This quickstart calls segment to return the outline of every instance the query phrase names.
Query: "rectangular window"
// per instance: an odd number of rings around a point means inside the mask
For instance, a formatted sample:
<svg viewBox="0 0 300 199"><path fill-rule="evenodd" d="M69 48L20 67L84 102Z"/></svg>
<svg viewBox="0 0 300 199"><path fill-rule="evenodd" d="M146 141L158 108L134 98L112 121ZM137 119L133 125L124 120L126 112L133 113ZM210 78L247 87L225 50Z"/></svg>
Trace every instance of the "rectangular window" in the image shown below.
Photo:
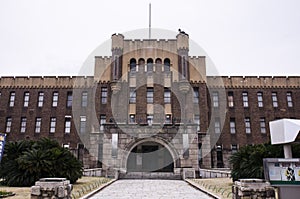
<svg viewBox="0 0 300 199"><path fill-rule="evenodd" d="M278 103L277 94L276 92L272 92L272 99L273 107L278 107Z"/></svg>
<svg viewBox="0 0 300 199"><path fill-rule="evenodd" d="M100 131L103 131L104 129L104 125L106 122L106 115L100 115Z"/></svg>
<svg viewBox="0 0 300 199"><path fill-rule="evenodd" d="M130 114L129 117L129 123L132 124L136 123L136 121L135 114Z"/></svg>
<svg viewBox="0 0 300 199"><path fill-rule="evenodd" d="M7 117L6 120L6 133L10 133L11 132L12 122L12 118L11 117Z"/></svg>
<svg viewBox="0 0 300 199"><path fill-rule="evenodd" d="M172 123L171 114L166 114L165 117L165 124L171 124Z"/></svg>
<svg viewBox="0 0 300 199"><path fill-rule="evenodd" d="M53 92L52 101L52 107L57 107L58 103L58 94L59 96L58 92Z"/></svg>
<svg viewBox="0 0 300 199"><path fill-rule="evenodd" d="M287 106L289 107L293 107L292 93L291 92L287 92L286 94L287 102Z"/></svg>
<svg viewBox="0 0 300 199"><path fill-rule="evenodd" d="M258 92L257 94L258 106L259 107L263 107L263 93L262 92Z"/></svg>
<svg viewBox="0 0 300 199"><path fill-rule="evenodd" d="M88 101L88 94L85 90L83 93L82 91L81 102L82 107L87 107Z"/></svg>
<svg viewBox="0 0 300 199"><path fill-rule="evenodd" d="M101 90L101 103L103 104L107 104L107 98L108 94L107 91L108 93L107 87L102 87Z"/></svg>
<svg viewBox="0 0 300 199"><path fill-rule="evenodd" d="M189 145L189 135L188 133L184 133L182 134L183 138L183 156L186 160L189 156L189 150L190 146Z"/></svg>
<svg viewBox="0 0 300 199"><path fill-rule="evenodd" d="M154 91L154 89L152 88L147 88L147 103L153 103Z"/></svg>
<svg viewBox="0 0 300 199"><path fill-rule="evenodd" d="M250 118L246 117L244 120L245 124L245 131L247 134L251 133L251 129Z"/></svg>
<svg viewBox="0 0 300 199"><path fill-rule="evenodd" d="M197 124L197 131L200 131L200 116L198 115L194 115L194 123Z"/></svg>
<svg viewBox="0 0 300 199"><path fill-rule="evenodd" d="M153 115L147 115L147 123L150 127L153 123Z"/></svg>
<svg viewBox="0 0 300 199"><path fill-rule="evenodd" d="M248 107L249 106L248 99L248 93L247 92L243 92L242 94L243 104L244 107Z"/></svg>
<svg viewBox="0 0 300 199"><path fill-rule="evenodd" d="M194 87L193 90L193 102L197 104L199 103L199 89L198 91L199 88L198 87Z"/></svg>
<svg viewBox="0 0 300 199"><path fill-rule="evenodd" d="M24 95L24 100L23 105L24 107L28 107L29 103L30 93L29 92L25 92Z"/></svg>
<svg viewBox="0 0 300 199"><path fill-rule="evenodd" d="M9 107L14 107L15 99L15 92L11 92L10 95L9 103Z"/></svg>
<svg viewBox="0 0 300 199"><path fill-rule="evenodd" d="M66 103L67 107L72 107L72 105L73 97L72 92L67 92L67 105Z"/></svg>
<svg viewBox="0 0 300 199"><path fill-rule="evenodd" d="M40 133L41 131L41 126L42 118L38 117L37 116L35 123L35 133Z"/></svg>
<svg viewBox="0 0 300 199"><path fill-rule="evenodd" d="M80 116L80 133L85 133L86 131L86 116Z"/></svg>
<svg viewBox="0 0 300 199"><path fill-rule="evenodd" d="M265 118L260 118L260 129L261 133L266 133L266 123Z"/></svg>
<svg viewBox="0 0 300 199"><path fill-rule="evenodd" d="M236 132L236 127L235 118L230 118L230 132L231 134L235 134Z"/></svg>
<svg viewBox="0 0 300 199"><path fill-rule="evenodd" d="M51 118L50 119L50 133L55 133L56 125L56 119L57 118L53 117Z"/></svg>
<svg viewBox="0 0 300 199"><path fill-rule="evenodd" d="M213 92L213 107L216 107L214 108L219 107L219 93L217 92Z"/></svg>
<svg viewBox="0 0 300 199"><path fill-rule="evenodd" d="M232 154L237 152L238 150L238 145L236 144L232 144L231 146Z"/></svg>
<svg viewBox="0 0 300 199"><path fill-rule="evenodd" d="M21 120L21 124L20 131L21 133L25 133L26 132L26 128L27 118L26 117L22 117Z"/></svg>
<svg viewBox="0 0 300 199"><path fill-rule="evenodd" d="M68 134L71 132L71 116L65 116L65 133Z"/></svg>
<svg viewBox="0 0 300 199"><path fill-rule="evenodd" d="M39 92L38 95L38 107L43 107L44 97L44 92Z"/></svg>
<svg viewBox="0 0 300 199"><path fill-rule="evenodd" d="M220 120L219 118L215 118L214 129L215 127L215 133L217 134L221 133L221 129Z"/></svg>
<svg viewBox="0 0 300 199"><path fill-rule="evenodd" d="M131 104L135 104L136 102L136 92L135 88L130 88L130 91L129 95L130 95L129 99L129 103Z"/></svg>
<svg viewBox="0 0 300 199"><path fill-rule="evenodd" d="M228 107L234 107L234 97L233 92L228 92Z"/></svg>
<svg viewBox="0 0 300 199"><path fill-rule="evenodd" d="M169 88L165 88L164 91L164 103L166 104L170 104L171 102L171 92Z"/></svg>

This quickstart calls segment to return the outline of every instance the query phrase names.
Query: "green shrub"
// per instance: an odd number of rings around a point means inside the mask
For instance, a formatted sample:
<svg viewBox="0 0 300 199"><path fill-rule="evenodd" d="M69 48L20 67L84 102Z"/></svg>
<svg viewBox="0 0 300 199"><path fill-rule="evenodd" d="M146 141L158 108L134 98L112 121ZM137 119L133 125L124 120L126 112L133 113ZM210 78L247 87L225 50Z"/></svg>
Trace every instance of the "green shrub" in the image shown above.
<svg viewBox="0 0 300 199"><path fill-rule="evenodd" d="M4 155L0 165L0 178L3 178L2 184L10 186L32 186L35 182L41 178L50 177L61 177L69 179L71 183L76 182L82 175L82 165L68 150L63 148L56 141L46 138L36 141L30 141L24 140L16 142L8 142L5 147Z"/></svg>
<svg viewBox="0 0 300 199"><path fill-rule="evenodd" d="M250 146L251 145L241 147L239 151L232 155L229 160L232 166L231 174L233 179L233 181L244 178L259 178L264 179L263 160L265 158L284 158L283 151L283 145L272 145L269 143L267 144L261 144ZM296 143L293 147L293 157L299 158L300 154L300 145Z"/></svg>

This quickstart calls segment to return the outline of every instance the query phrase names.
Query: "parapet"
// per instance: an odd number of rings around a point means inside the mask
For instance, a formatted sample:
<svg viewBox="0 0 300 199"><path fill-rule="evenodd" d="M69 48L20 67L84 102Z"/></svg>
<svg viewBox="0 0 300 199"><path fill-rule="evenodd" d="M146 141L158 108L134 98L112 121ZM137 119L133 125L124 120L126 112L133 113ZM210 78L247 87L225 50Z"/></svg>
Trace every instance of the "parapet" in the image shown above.
<svg viewBox="0 0 300 199"><path fill-rule="evenodd" d="M189 50L189 37L188 35L183 33L180 33L176 36L177 40L177 48L178 50L182 49Z"/></svg>
<svg viewBox="0 0 300 199"><path fill-rule="evenodd" d="M290 76L292 77L284 76L260 76L262 77L256 76L241 76L223 77L225 76L220 77L216 77L208 76L207 78L208 86L211 87L215 87L236 88L300 88L300 77Z"/></svg>
<svg viewBox="0 0 300 199"><path fill-rule="evenodd" d="M114 34L111 36L112 44L112 50L117 49L123 49L124 41L124 35L120 34Z"/></svg>
<svg viewBox="0 0 300 199"><path fill-rule="evenodd" d="M0 77L0 88L76 88L76 85L80 85L75 82L81 82L80 86L90 87L92 87L94 83L94 78L91 76L87 77L83 77L61 76L33 76L23 77L20 76L16 77Z"/></svg>

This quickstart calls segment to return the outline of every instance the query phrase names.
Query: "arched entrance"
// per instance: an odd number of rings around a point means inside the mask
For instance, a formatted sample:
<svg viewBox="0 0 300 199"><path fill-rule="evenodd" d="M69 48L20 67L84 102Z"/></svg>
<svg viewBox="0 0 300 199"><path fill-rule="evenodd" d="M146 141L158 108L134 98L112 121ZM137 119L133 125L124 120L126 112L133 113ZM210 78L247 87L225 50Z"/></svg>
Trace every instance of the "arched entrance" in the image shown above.
<svg viewBox="0 0 300 199"><path fill-rule="evenodd" d="M126 167L128 172L173 172L174 170L174 158L171 154L168 148L157 142L153 141L146 141L138 144L132 147L131 151L129 151L129 154L127 159L127 163Z"/></svg>

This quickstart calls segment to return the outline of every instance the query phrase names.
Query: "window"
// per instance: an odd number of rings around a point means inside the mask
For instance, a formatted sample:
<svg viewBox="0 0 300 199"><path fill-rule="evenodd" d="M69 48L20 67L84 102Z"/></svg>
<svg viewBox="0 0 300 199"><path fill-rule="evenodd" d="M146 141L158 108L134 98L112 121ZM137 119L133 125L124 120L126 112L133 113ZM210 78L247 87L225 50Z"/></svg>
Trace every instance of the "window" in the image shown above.
<svg viewBox="0 0 300 199"><path fill-rule="evenodd" d="M52 107L57 107L58 103L58 92L53 92L52 101Z"/></svg>
<svg viewBox="0 0 300 199"><path fill-rule="evenodd" d="M171 114L166 114L165 117L165 124L171 124L172 122L171 118Z"/></svg>
<svg viewBox="0 0 300 199"><path fill-rule="evenodd" d="M199 88L198 87L194 87L193 90L193 102L198 104L199 102L199 89L198 91Z"/></svg>
<svg viewBox="0 0 300 199"><path fill-rule="evenodd" d="M217 155L217 167L220 168L224 167L223 156L223 152L221 151L223 151L222 147L223 149L222 145L217 145L216 149Z"/></svg>
<svg viewBox="0 0 300 199"><path fill-rule="evenodd" d="M153 70L153 58L152 60L151 58L147 60L147 72L152 72Z"/></svg>
<svg viewBox="0 0 300 199"><path fill-rule="evenodd" d="M258 106L259 107L263 107L263 93L262 92L258 92L257 94Z"/></svg>
<svg viewBox="0 0 300 199"><path fill-rule="evenodd" d="M287 102L287 106L289 107L293 107L292 94L291 92L287 92L286 94Z"/></svg>
<svg viewBox="0 0 300 199"><path fill-rule="evenodd" d="M243 92L242 94L243 104L244 107L248 107L249 106L248 99L248 93L247 92Z"/></svg>
<svg viewBox="0 0 300 199"><path fill-rule="evenodd" d="M278 107L278 103L277 94L276 92L272 92L272 99L273 107Z"/></svg>
<svg viewBox="0 0 300 199"><path fill-rule="evenodd" d="M228 107L234 107L234 99L233 92L228 92Z"/></svg>
<svg viewBox="0 0 300 199"><path fill-rule="evenodd" d="M15 92L11 92L10 95L9 103L9 107L14 107L15 99Z"/></svg>
<svg viewBox="0 0 300 199"><path fill-rule="evenodd" d="M50 119L50 133L55 133L56 125L56 119L57 118L53 117L51 118Z"/></svg>
<svg viewBox="0 0 300 199"><path fill-rule="evenodd" d="M107 104L107 91L108 93L107 87L102 87L101 90L101 103L103 104Z"/></svg>
<svg viewBox="0 0 300 199"><path fill-rule="evenodd" d="M26 128L27 118L26 117L22 117L21 120L21 126L20 131L21 133L25 133L26 132Z"/></svg>
<svg viewBox="0 0 300 199"><path fill-rule="evenodd" d="M213 92L213 107L219 107L219 93L217 92Z"/></svg>
<svg viewBox="0 0 300 199"><path fill-rule="evenodd" d="M266 123L265 118L260 118L260 129L261 133L266 133Z"/></svg>
<svg viewBox="0 0 300 199"><path fill-rule="evenodd" d="M88 99L88 94L85 90L83 93L82 91L82 95L81 99L82 98L81 100L82 104L81 102L82 107L87 107Z"/></svg>
<svg viewBox="0 0 300 199"><path fill-rule="evenodd" d="M217 134L221 133L221 129L220 120L219 118L215 118L215 123L214 126L216 135Z"/></svg>
<svg viewBox="0 0 300 199"><path fill-rule="evenodd" d="M41 131L41 126L42 118L38 117L37 116L35 123L35 133L40 133Z"/></svg>
<svg viewBox="0 0 300 199"><path fill-rule="evenodd" d="M132 124L136 123L135 114L130 114L129 117L129 123Z"/></svg>
<svg viewBox="0 0 300 199"><path fill-rule="evenodd" d="M72 92L67 92L67 107L72 107L72 105L73 97Z"/></svg>
<svg viewBox="0 0 300 199"><path fill-rule="evenodd" d="M164 61L164 72L170 72L170 59L166 58Z"/></svg>
<svg viewBox="0 0 300 199"><path fill-rule="evenodd" d="M85 133L86 131L86 116L80 116L80 133Z"/></svg>
<svg viewBox="0 0 300 199"><path fill-rule="evenodd" d="M136 71L136 61L133 57L130 61L130 73L133 73L133 75Z"/></svg>
<svg viewBox="0 0 300 199"><path fill-rule="evenodd" d="M153 103L154 89L152 88L147 88L147 103Z"/></svg>
<svg viewBox="0 0 300 199"><path fill-rule="evenodd" d="M7 117L6 120L6 133L10 133L11 131L12 122L12 118L11 117Z"/></svg>
<svg viewBox="0 0 300 199"><path fill-rule="evenodd" d="M30 93L29 92L25 92L24 95L24 101L23 105L24 107L28 107L29 103Z"/></svg>
<svg viewBox="0 0 300 199"><path fill-rule="evenodd" d="M43 106L44 98L44 92L39 92L38 95L38 107L42 107Z"/></svg>
<svg viewBox="0 0 300 199"><path fill-rule="evenodd" d="M169 88L165 88L164 91L164 103L166 104L170 104L171 102L171 92Z"/></svg>
<svg viewBox="0 0 300 199"><path fill-rule="evenodd" d="M200 131L200 116L198 115L194 115L194 123L197 124L197 131Z"/></svg>
<svg viewBox="0 0 300 199"><path fill-rule="evenodd" d="M71 132L71 116L65 116L65 133L67 134Z"/></svg>
<svg viewBox="0 0 300 199"><path fill-rule="evenodd" d="M152 125L153 121L153 115L147 115L147 123L150 127Z"/></svg>
<svg viewBox="0 0 300 199"><path fill-rule="evenodd" d="M236 129L235 118L230 118L230 132L231 134L235 134L236 133Z"/></svg>
<svg viewBox="0 0 300 199"><path fill-rule="evenodd" d="M104 129L104 125L106 122L106 115L100 115L100 131L103 131Z"/></svg>
<svg viewBox="0 0 300 199"><path fill-rule="evenodd" d="M136 92L135 88L130 88L130 91L129 96L130 94L129 99L129 103L131 104L135 104L136 102Z"/></svg>
<svg viewBox="0 0 300 199"><path fill-rule="evenodd" d="M245 124L245 132L247 133L251 133L251 129L250 118L246 117L244 120Z"/></svg>
<svg viewBox="0 0 300 199"><path fill-rule="evenodd" d="M238 145L236 144L232 144L231 146L232 154L236 153L238 150Z"/></svg>

